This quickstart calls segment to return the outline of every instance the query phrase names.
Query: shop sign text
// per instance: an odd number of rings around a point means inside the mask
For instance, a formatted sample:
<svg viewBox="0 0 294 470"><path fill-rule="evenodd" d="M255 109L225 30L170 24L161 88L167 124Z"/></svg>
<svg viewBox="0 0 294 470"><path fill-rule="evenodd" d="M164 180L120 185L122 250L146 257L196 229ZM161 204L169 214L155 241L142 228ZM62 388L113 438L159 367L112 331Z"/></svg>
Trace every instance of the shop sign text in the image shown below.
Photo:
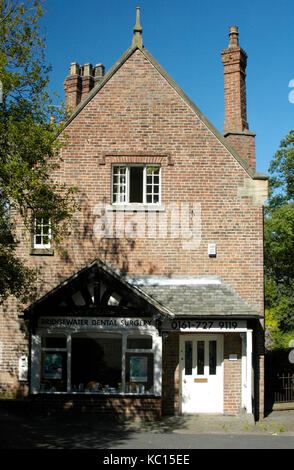
<svg viewBox="0 0 294 470"><path fill-rule="evenodd" d="M96 317L40 317L38 326L41 328L54 328L77 329L87 329L92 330L109 328L112 329L118 329L147 328L154 327L152 319L140 318L118 318L108 317L110 318Z"/></svg>
<svg viewBox="0 0 294 470"><path fill-rule="evenodd" d="M214 320L204 319L206 320L177 320L165 321L163 327L164 330L176 330L184 331L189 330L213 331L232 331L242 329L247 327L247 322L242 320Z"/></svg>

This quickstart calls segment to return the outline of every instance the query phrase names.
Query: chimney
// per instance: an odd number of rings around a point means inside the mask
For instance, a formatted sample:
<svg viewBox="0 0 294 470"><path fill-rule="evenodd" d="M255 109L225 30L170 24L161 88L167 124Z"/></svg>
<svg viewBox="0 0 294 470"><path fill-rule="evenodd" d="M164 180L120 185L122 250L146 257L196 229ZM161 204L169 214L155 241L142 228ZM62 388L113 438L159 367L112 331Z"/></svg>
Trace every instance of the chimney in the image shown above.
<svg viewBox="0 0 294 470"><path fill-rule="evenodd" d="M238 35L238 26L231 26L229 34L229 43L228 48L222 51L222 61L224 68L224 87L225 105L224 136L230 144L248 163L255 171L255 134L249 131L247 119L246 88L245 80L246 76L245 71L247 63L247 55L239 45Z"/></svg>
<svg viewBox="0 0 294 470"><path fill-rule="evenodd" d="M98 64L94 67L89 63L82 66L75 62L70 65L69 73L64 82L65 99L66 111L73 111L80 102L85 99L85 98L95 85L101 81L104 75L105 69L103 64Z"/></svg>

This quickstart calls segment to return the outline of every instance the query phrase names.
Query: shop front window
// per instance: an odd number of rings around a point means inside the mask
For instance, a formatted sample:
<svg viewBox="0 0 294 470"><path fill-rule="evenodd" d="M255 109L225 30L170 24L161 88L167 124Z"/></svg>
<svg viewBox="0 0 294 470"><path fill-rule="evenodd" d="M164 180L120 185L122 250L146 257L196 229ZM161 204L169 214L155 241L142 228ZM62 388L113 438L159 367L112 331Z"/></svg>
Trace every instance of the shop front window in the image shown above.
<svg viewBox="0 0 294 470"><path fill-rule="evenodd" d="M152 335L119 333L90 333L84 332L65 335L52 335L41 338L41 371L40 392L52 393L57 392L111 394L154 394L154 381L156 362L155 358L156 340Z"/></svg>

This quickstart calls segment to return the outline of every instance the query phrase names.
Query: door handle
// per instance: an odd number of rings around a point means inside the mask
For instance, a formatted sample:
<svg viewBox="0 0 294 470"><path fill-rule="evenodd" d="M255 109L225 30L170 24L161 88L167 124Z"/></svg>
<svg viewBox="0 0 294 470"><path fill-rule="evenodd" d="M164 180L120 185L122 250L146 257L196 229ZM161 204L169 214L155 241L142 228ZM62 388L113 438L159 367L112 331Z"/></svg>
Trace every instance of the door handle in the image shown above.
<svg viewBox="0 0 294 470"><path fill-rule="evenodd" d="M186 383L186 379L183 379L183 382Z"/></svg>

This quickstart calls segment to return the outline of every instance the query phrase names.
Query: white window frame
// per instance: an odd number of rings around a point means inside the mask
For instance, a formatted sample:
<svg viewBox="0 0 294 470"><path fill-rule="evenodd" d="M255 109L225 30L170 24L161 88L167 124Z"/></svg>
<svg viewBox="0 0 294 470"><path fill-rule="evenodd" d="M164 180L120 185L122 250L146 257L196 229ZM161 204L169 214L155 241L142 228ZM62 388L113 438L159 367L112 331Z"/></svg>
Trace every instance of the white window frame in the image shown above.
<svg viewBox="0 0 294 470"><path fill-rule="evenodd" d="M34 219L34 223L33 244L33 248L36 249L50 249L51 247L51 240L52 236L51 229L51 222L49 218L47 218L48 222L48 223L44 224L44 217L35 217ZM40 232L37 232L37 220L41 220L40 227ZM44 234L42 229L46 226L47 227L48 226L49 228L48 233ZM43 243L43 239L48 236L48 243ZM37 243L37 237L41 237L41 243Z"/></svg>
<svg viewBox="0 0 294 470"><path fill-rule="evenodd" d="M31 370L31 393L35 394L40 393L48 393L61 394L65 393L76 394L95 393L93 392L81 392L72 390L71 375L71 356L72 340L75 332L61 329L58 333L48 329L38 329L35 335L32 335L32 340L31 345L32 349ZM126 359L127 353L144 353L153 355L153 392L146 391L141 394L144 396L161 396L162 392L162 339L157 332L152 331L138 331L138 329L131 329L127 331L116 331L122 338L122 391L118 394L122 396L134 394L136 392L126 392L125 388L126 380ZM43 391L40 386L41 382L42 374L41 366L42 362L42 351L58 352L57 351L67 352L67 379L66 392L52 391ZM127 348L127 337L135 335L145 337L147 336L152 337L152 348L148 349L135 349ZM64 336L68 339L66 348L49 348L42 345L42 338L53 337L59 337ZM113 334L113 331L107 329L102 332ZM106 392L101 395L108 395ZM87 333L86 329L83 333Z"/></svg>
<svg viewBox="0 0 294 470"><path fill-rule="evenodd" d="M161 206L161 166L157 164L131 164L133 163L126 164L122 164L118 163L116 164L112 164L111 175L111 201L112 205L121 206L125 205L138 206L146 206L144 205L153 206ZM130 168L135 166L143 168L143 202L129 202L130 188ZM159 168L159 179L158 184L159 188L158 197L158 202L147 202L147 167L155 168ZM114 167L126 168L125 181L125 201L114 201ZM154 185L152 183L152 188ZM121 194L120 192L117 194Z"/></svg>

